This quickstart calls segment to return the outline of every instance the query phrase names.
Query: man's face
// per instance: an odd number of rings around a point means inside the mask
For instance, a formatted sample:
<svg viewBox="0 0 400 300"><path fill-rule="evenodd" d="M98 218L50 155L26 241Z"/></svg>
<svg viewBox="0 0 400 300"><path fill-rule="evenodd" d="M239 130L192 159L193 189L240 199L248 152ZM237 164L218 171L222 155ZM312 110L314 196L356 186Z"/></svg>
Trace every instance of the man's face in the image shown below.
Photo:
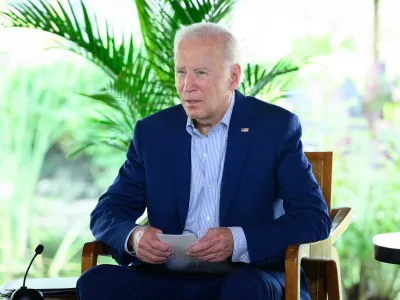
<svg viewBox="0 0 400 300"><path fill-rule="evenodd" d="M204 125L215 124L220 121L229 106L231 93L236 87L232 83L231 74L230 69L226 69L222 48L222 37L214 37L212 38L207 38L183 40L179 42L176 52L175 71L175 79L177 91L187 115L191 118Z"/></svg>

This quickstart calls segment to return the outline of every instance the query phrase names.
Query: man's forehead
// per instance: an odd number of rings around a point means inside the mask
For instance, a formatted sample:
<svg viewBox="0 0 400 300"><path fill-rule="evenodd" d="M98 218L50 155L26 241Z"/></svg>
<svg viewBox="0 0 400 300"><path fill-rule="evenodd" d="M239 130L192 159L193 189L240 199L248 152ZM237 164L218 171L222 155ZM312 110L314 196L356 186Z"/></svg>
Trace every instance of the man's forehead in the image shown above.
<svg viewBox="0 0 400 300"><path fill-rule="evenodd" d="M178 52L176 56L176 63L179 64L189 64L187 63L200 64L207 65L213 61L212 56L214 55L205 55L194 53L180 53Z"/></svg>
<svg viewBox="0 0 400 300"><path fill-rule="evenodd" d="M176 65L189 64L193 64L197 66L201 65L211 67L211 65L216 63L219 61L223 61L223 55L222 51L219 51L215 45L209 45L211 46L201 44L196 47L196 45L191 46L187 47L185 46L177 48L175 55L175 61Z"/></svg>
<svg viewBox="0 0 400 300"><path fill-rule="evenodd" d="M211 35L213 36L208 36L189 38L185 38L179 41L178 45L192 43L197 43L210 46L219 46L223 44L226 37L223 35Z"/></svg>
<svg viewBox="0 0 400 300"><path fill-rule="evenodd" d="M186 68L184 69L203 70L210 70L215 68L219 66L219 60L214 57L211 55L206 55L201 57L197 56L193 56L187 57L183 56L178 56L175 62L175 68L178 69L182 68L180 69ZM221 58L221 65L223 61Z"/></svg>
<svg viewBox="0 0 400 300"><path fill-rule="evenodd" d="M219 54L223 52L223 44L221 39L211 38L199 38L197 39L187 39L181 40L178 44L176 48L176 54L182 54L182 53L187 55L191 53L197 53L195 54L207 52L214 54Z"/></svg>

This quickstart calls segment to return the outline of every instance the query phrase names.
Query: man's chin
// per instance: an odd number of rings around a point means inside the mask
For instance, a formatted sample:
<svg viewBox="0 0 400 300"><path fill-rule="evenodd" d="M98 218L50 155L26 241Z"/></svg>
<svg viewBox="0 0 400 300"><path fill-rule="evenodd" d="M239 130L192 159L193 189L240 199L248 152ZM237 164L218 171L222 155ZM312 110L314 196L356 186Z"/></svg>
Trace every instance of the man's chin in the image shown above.
<svg viewBox="0 0 400 300"><path fill-rule="evenodd" d="M202 119L196 114L187 114L187 116L191 119L196 121L197 120Z"/></svg>
<svg viewBox="0 0 400 300"><path fill-rule="evenodd" d="M187 115L190 119L195 119L193 120L199 119L203 118L202 117L199 113L195 112L191 109L189 109L185 108L185 111Z"/></svg>

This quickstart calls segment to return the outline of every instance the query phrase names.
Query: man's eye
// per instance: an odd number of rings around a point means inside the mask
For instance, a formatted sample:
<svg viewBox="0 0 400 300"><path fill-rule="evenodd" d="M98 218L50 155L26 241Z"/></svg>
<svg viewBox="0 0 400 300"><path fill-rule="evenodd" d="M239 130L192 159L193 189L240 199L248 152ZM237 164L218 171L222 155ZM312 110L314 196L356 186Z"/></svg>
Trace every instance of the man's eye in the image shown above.
<svg viewBox="0 0 400 300"><path fill-rule="evenodd" d="M185 74L185 72L181 70L179 70L175 72L179 75L181 75Z"/></svg>
<svg viewBox="0 0 400 300"><path fill-rule="evenodd" d="M199 75L205 75L208 73L204 71L197 71L196 74Z"/></svg>

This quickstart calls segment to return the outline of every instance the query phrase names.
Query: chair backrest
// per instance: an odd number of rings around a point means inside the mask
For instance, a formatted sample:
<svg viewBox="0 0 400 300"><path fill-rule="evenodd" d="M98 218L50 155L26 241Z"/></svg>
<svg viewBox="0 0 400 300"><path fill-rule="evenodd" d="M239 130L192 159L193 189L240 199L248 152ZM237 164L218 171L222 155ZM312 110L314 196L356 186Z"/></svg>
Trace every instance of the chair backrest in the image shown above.
<svg viewBox="0 0 400 300"><path fill-rule="evenodd" d="M327 204L329 213L331 213L331 195L332 173L332 152L304 152L307 158L312 166L312 171L322 191L322 193Z"/></svg>
<svg viewBox="0 0 400 300"><path fill-rule="evenodd" d="M329 215L331 212L331 195L332 173L332 152L305 152L305 154L312 166L312 171L316 179L319 184L328 207ZM302 266L306 275L307 283L310 294L312 300L327 300L327 267L326 262L311 260L302 260Z"/></svg>

